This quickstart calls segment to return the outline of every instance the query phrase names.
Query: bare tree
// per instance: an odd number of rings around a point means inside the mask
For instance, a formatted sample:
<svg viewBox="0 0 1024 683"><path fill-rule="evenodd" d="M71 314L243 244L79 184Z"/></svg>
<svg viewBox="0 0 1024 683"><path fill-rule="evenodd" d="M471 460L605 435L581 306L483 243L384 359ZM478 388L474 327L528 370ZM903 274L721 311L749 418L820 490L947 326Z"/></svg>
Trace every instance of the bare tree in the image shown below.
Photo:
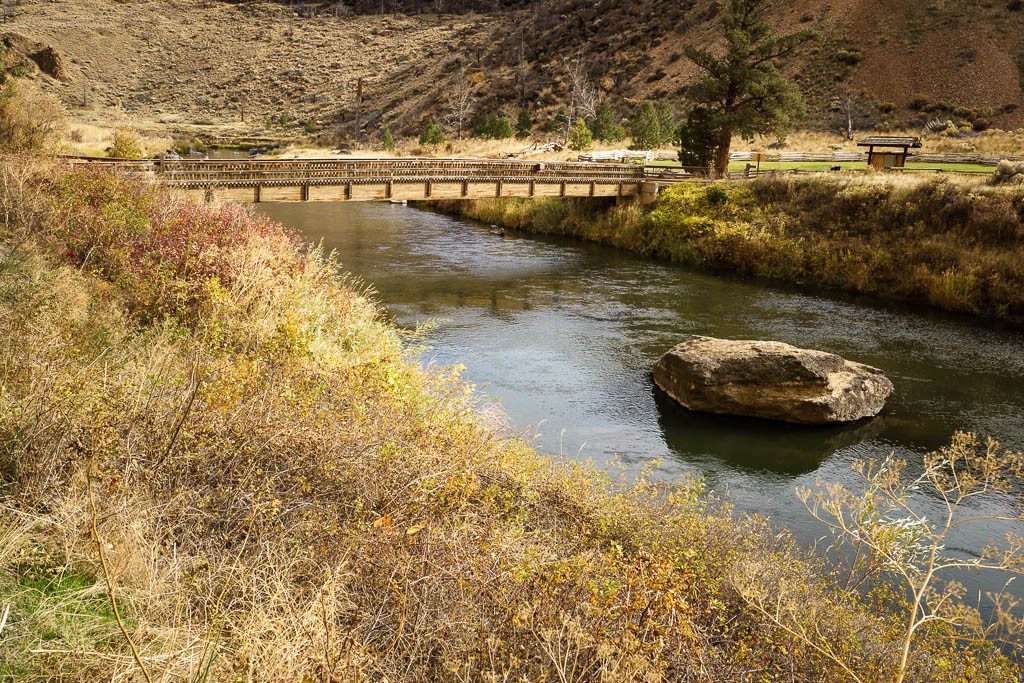
<svg viewBox="0 0 1024 683"><path fill-rule="evenodd" d="M578 118L589 118L595 115L599 99L597 92L590 80L579 54L576 59L567 63L567 71L570 101L566 125L566 137Z"/></svg>
<svg viewBox="0 0 1024 683"><path fill-rule="evenodd" d="M445 124L457 133L457 138L461 140L466 126L473 111L476 101L471 85L465 71L460 71L453 84L453 88L447 95L444 118Z"/></svg>
<svg viewBox="0 0 1024 683"><path fill-rule="evenodd" d="M872 116L873 108L864 95L846 87L842 92L831 99L829 107L829 115L831 126L835 131L843 135L849 140L853 140L855 130L870 127L875 123Z"/></svg>

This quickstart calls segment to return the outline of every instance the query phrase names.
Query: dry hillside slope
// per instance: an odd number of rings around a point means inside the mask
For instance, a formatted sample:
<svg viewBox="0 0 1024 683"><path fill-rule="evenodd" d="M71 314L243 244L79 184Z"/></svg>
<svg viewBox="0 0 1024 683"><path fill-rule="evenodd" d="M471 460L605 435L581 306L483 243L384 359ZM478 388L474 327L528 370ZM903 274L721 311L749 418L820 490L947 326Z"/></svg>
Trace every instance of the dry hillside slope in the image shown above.
<svg viewBox="0 0 1024 683"><path fill-rule="evenodd" d="M356 79L365 78L364 124L369 132L385 126L412 133L428 115L440 115L446 93L459 72L468 72L482 109L531 109L541 119L552 116L566 101L566 61L581 59L604 95L616 101L625 114L643 98L668 98L682 102L695 69L682 54L685 45L716 40L720 9L714 0L559 0L549 3L492 3L495 9L486 13L430 14L436 3L402 0L410 14L353 14L333 3L297 3L295 12L281 2L224 3L211 0L147 0L125 3L108 0L25 1L10 9L2 31L16 42L49 48L62 67L60 77L40 74L47 87L61 97L77 119L109 122L124 120L177 130L225 129L274 135L352 132ZM809 98L813 124L821 122L833 97L851 89L863 98L871 123L914 126L936 117L984 127L1016 128L1024 124L1021 66L1024 62L1024 12L1016 1L979 3L974 0L796 0L781 3L775 19L781 28L818 27L826 37L821 46L810 49L793 71ZM450 1L442 8L476 10L489 4Z"/></svg>

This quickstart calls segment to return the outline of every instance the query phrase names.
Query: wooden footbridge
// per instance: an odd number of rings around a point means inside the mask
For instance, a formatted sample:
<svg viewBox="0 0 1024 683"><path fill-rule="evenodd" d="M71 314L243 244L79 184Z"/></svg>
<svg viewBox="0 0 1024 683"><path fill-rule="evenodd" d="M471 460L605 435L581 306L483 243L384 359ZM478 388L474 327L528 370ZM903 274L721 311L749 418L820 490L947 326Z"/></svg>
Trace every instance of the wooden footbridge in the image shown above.
<svg viewBox="0 0 1024 683"><path fill-rule="evenodd" d="M630 164L415 158L385 159L251 160L169 160L136 161L101 159L76 159L76 163L97 163L134 173L152 176L169 185L208 200L247 202L416 200L554 197L603 197L652 202L661 186L682 180L681 175L670 170Z"/></svg>

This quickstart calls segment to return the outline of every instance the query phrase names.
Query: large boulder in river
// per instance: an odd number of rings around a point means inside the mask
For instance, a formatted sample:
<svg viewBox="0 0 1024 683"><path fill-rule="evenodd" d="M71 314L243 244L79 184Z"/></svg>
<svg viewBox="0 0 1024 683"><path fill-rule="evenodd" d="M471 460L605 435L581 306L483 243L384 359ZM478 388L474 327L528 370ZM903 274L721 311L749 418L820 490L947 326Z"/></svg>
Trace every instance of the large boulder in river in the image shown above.
<svg viewBox="0 0 1024 683"><path fill-rule="evenodd" d="M663 355L654 366L654 382L667 394L689 410L760 418L805 424L821 424L853 421L879 414L894 387L881 370L845 359L830 353L799 348L779 342L726 340L693 335Z"/></svg>

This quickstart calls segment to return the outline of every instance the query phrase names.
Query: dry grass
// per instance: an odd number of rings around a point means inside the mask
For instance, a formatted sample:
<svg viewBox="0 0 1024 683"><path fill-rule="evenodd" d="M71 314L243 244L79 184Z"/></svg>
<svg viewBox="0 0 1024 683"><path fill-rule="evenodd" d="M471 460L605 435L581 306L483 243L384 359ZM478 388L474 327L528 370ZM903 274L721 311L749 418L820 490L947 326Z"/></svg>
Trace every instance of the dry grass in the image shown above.
<svg viewBox="0 0 1024 683"><path fill-rule="evenodd" d="M100 125L78 121L72 121L67 123L61 146L62 153L90 156L105 156L108 150L114 143L114 137L119 129L130 128L135 129L129 121L115 125ZM173 146L172 137L136 130L146 155L155 156L164 153Z"/></svg>
<svg viewBox="0 0 1024 683"><path fill-rule="evenodd" d="M759 521L738 519L704 496L698 481L668 487L643 477L628 485L585 467L561 467L480 422L472 394L451 369L422 370L410 364L398 333L380 320L374 307L337 277L335 265L274 224L237 208L193 205L164 191L88 170L8 161L0 169L0 474L4 485L0 558L0 605L14 605L0 644L0 675L23 680L139 680L145 674L155 680L740 680L845 680L841 669L813 643L794 643L753 605L769 581L796 623L870 680L887 680L898 655L899 620L818 578L820 567ZM985 645L961 648L924 641L917 644L911 670L916 680L1012 680L1014 673Z"/></svg>

